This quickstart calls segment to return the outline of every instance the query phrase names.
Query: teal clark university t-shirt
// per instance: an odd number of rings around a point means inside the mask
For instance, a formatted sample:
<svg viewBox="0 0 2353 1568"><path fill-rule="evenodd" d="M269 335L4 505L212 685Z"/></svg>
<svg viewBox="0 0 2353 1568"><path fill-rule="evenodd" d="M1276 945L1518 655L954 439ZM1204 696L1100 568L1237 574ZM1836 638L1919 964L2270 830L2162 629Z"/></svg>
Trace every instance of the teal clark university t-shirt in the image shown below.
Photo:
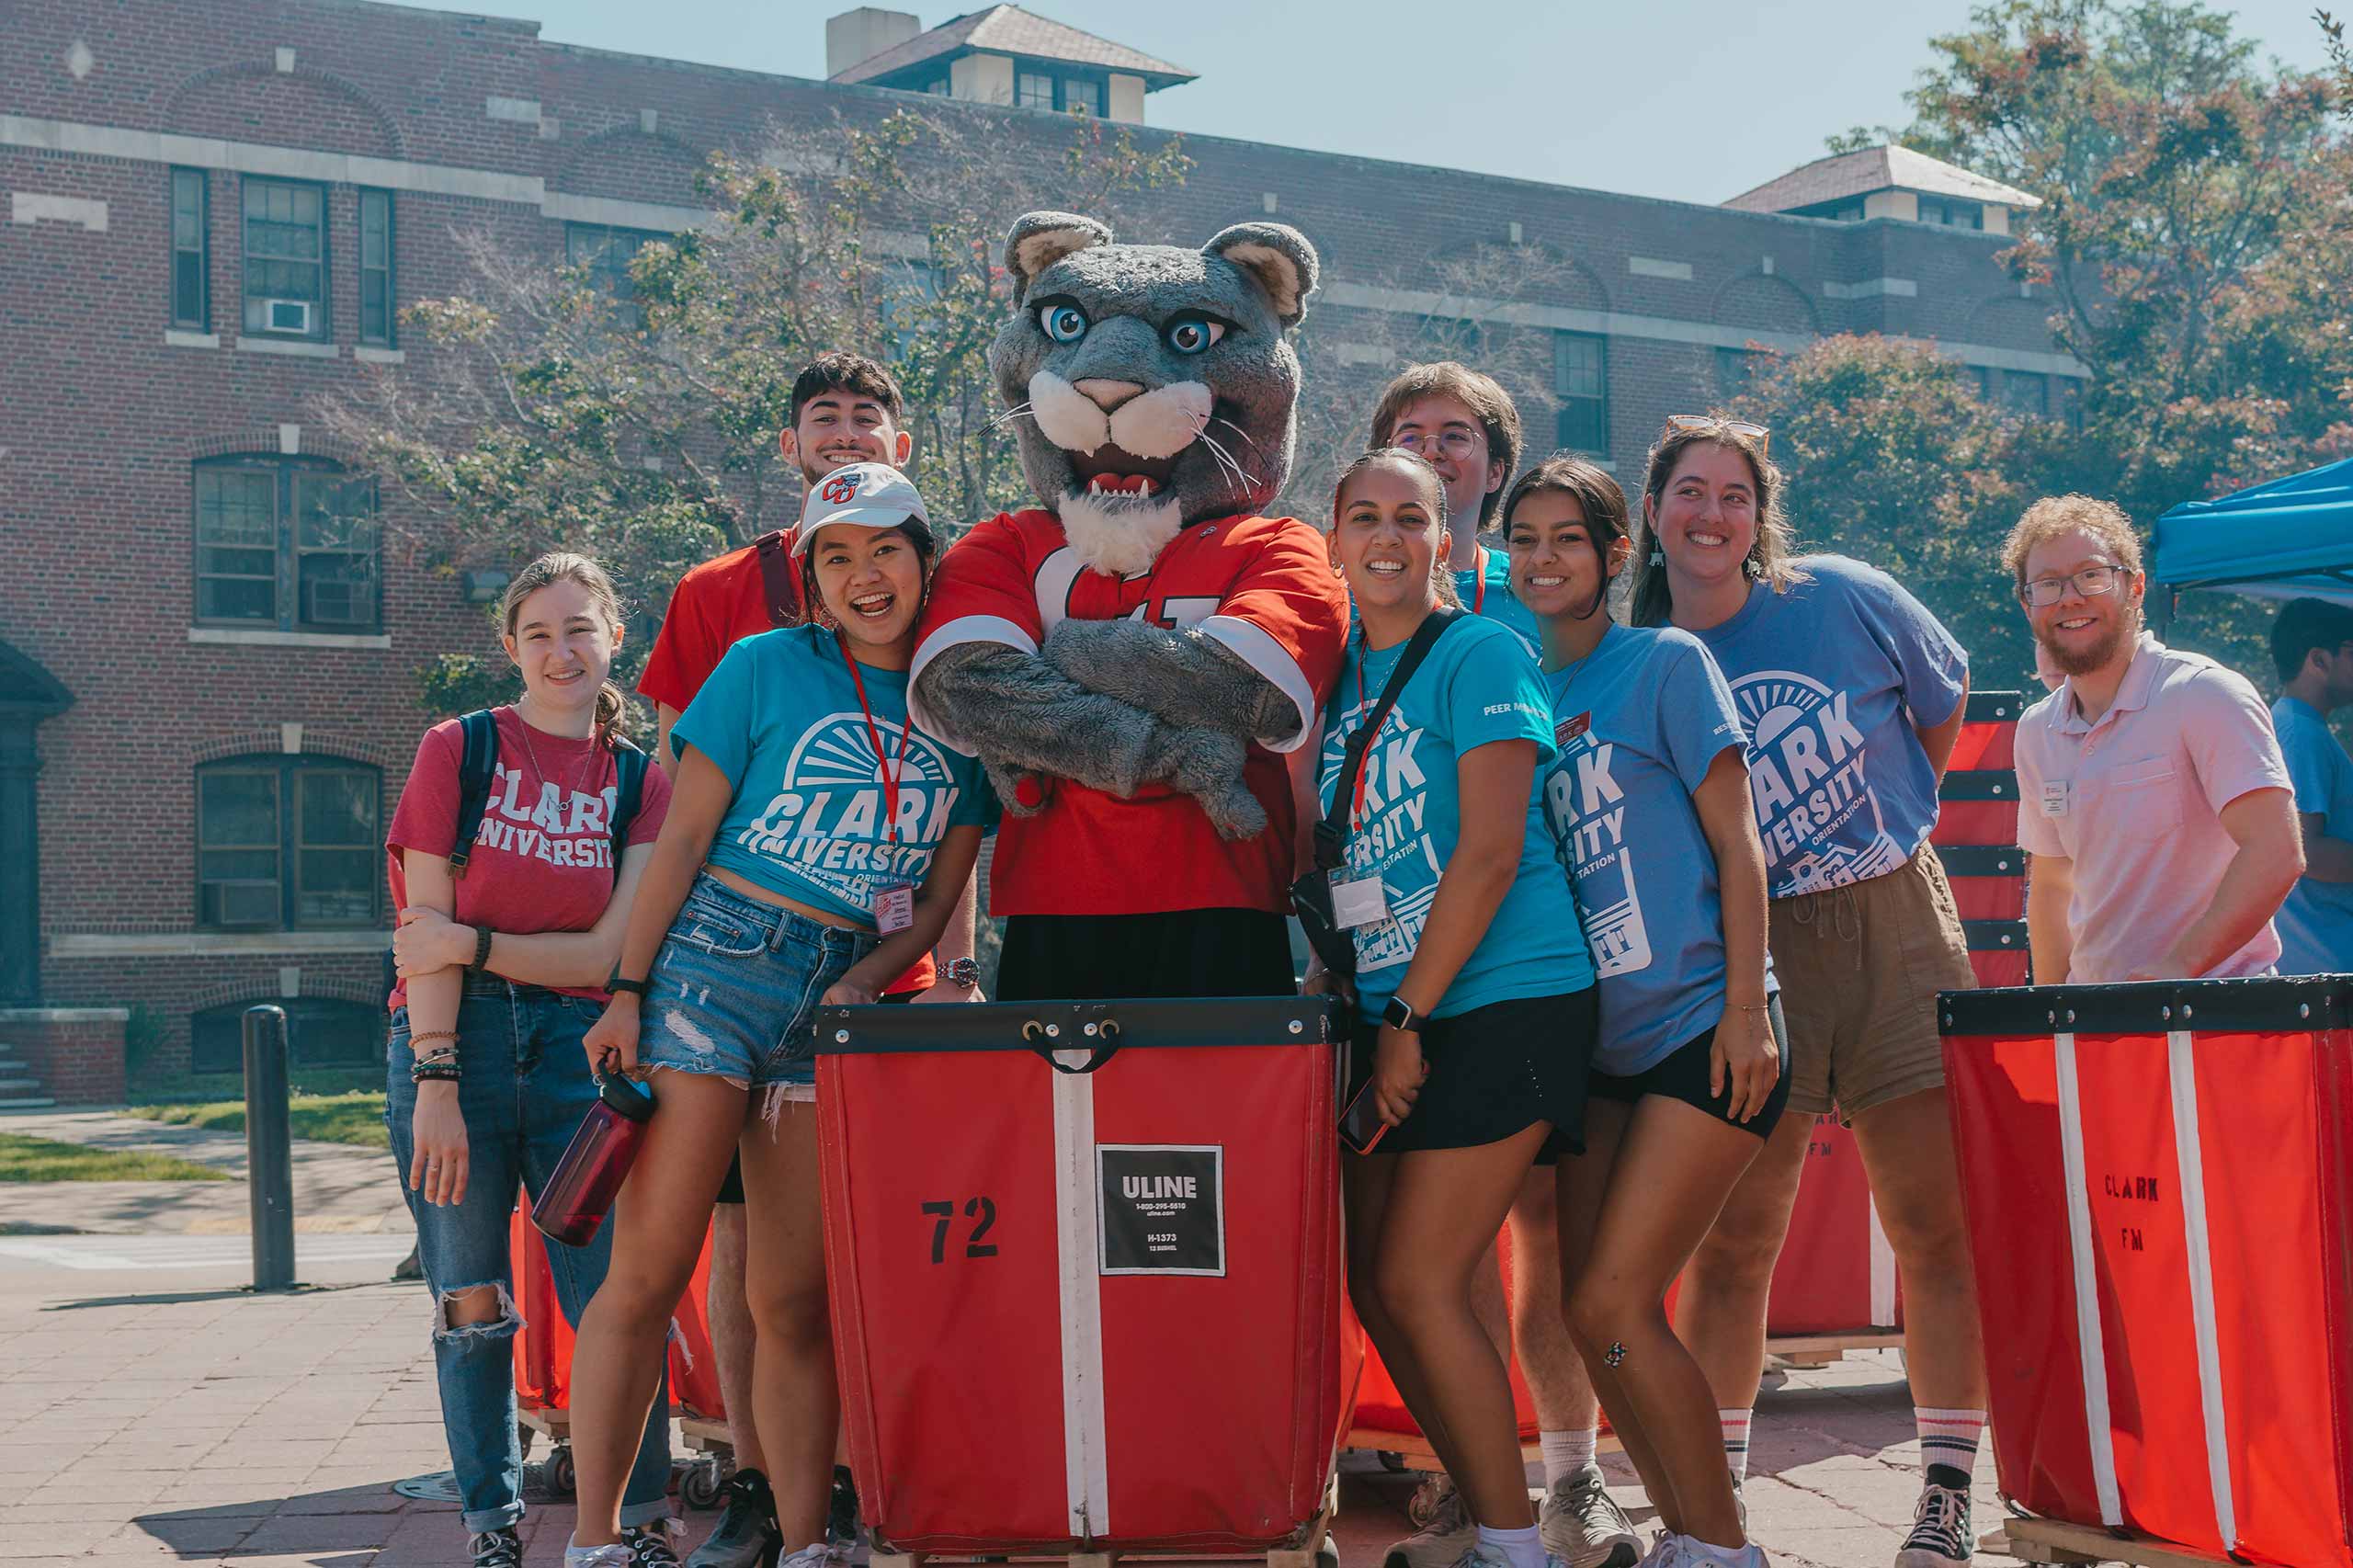
<svg viewBox="0 0 2353 1568"><path fill-rule="evenodd" d="M1535 743L1539 767L1527 805L1519 871L1479 944L1431 1015L1447 1017L1496 1002L1574 992L1593 983L1593 970L1567 878L1558 861L1542 810L1543 765L1555 754L1550 702L1539 668L1517 635L1495 620L1466 615L1449 626L1404 688L1365 756L1363 820L1347 837L1346 878L1380 877L1389 917L1355 928L1359 1015L1378 1017L1409 967L1461 832L1457 759L1481 745L1513 739ZM1326 713L1319 769L1319 797L1329 811L1347 737L1365 720L1409 642L1368 653L1361 634L1352 638Z"/></svg>

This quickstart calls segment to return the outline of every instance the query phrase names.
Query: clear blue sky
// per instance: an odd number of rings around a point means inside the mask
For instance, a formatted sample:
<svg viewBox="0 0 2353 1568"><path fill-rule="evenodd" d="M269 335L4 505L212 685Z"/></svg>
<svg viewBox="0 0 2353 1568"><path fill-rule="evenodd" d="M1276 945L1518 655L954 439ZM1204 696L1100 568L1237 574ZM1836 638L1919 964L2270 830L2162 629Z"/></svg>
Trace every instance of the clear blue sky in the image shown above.
<svg viewBox="0 0 2353 1568"><path fill-rule="evenodd" d="M1824 137L1853 124L1908 123L1902 95L1928 56L1927 39L1965 24L1968 0L1623 0L1606 6L1580 0L1211 0L1152 6L1105 0L1029 0L1028 8L1194 70L1200 80L1149 97L1146 119L1156 126L1686 200L1717 202L1821 154ZM824 76L824 17L849 7L849 0L490 0L462 8L537 19L551 40L815 78ZM2241 31L2260 40L2261 51L2309 70L2323 61L2312 0L2253 0L2235 8ZM929 28L977 6L971 0L900 1Z"/></svg>

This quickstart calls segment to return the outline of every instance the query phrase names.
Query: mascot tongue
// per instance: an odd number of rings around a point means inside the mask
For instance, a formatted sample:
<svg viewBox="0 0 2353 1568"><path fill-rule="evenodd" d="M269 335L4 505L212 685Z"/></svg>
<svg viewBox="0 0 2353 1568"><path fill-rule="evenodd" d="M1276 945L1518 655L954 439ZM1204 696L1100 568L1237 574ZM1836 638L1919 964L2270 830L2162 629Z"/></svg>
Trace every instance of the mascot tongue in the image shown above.
<svg viewBox="0 0 2353 1568"><path fill-rule="evenodd" d="M1091 492L1131 494L1147 498L1157 492L1160 483L1149 475L1137 474L1096 473L1088 478L1087 487Z"/></svg>

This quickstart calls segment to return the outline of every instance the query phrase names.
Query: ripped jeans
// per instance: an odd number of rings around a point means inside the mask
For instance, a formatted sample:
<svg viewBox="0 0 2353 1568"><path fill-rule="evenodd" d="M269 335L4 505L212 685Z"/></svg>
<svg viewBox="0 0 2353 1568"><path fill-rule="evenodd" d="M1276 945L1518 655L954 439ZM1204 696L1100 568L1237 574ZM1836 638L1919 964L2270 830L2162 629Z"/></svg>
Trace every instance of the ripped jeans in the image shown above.
<svg viewBox="0 0 2353 1568"><path fill-rule="evenodd" d="M597 1095L581 1043L602 1005L487 975L468 975L458 1020L461 1069L460 1101L467 1130L470 1175L463 1200L456 1206L434 1206L408 1188L417 1088L410 1080L410 1021L404 1006L392 1014L386 1120L400 1181L417 1227L419 1258L435 1302L434 1344L443 1421L470 1533L513 1526L522 1516L522 1460L513 1370L513 1338L522 1324L514 1303L508 1228L518 1186L534 1194L541 1188ZM622 1523L641 1524L667 1517L670 1469L667 1377L661 1382L623 1496ZM583 1248L547 1242L546 1254L559 1306L574 1326L606 1274L614 1233L608 1223ZM444 1296L485 1284L497 1289L500 1311L489 1321L451 1330L438 1304Z"/></svg>

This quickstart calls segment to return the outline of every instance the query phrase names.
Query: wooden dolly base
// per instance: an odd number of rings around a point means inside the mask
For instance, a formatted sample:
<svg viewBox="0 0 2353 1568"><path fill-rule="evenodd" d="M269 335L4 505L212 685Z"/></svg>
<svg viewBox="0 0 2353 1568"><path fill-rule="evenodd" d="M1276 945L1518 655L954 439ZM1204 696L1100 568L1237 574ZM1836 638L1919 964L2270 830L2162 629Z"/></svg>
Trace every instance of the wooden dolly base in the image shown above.
<svg viewBox="0 0 2353 1568"><path fill-rule="evenodd" d="M2137 1568L2227 1568L2233 1560L2173 1543L2159 1542L2137 1536L2120 1537L2103 1528L2049 1519L2010 1518L1997 1530L1981 1539L1980 1551L1988 1555L2011 1557L2029 1563L2081 1565L2120 1562Z"/></svg>
<svg viewBox="0 0 2353 1568"><path fill-rule="evenodd" d="M1841 1359L1845 1355L1859 1351L1903 1347L1904 1332L1894 1328L1869 1328L1838 1333L1779 1336L1768 1339L1767 1346L1768 1358L1785 1369L1817 1369Z"/></svg>
<svg viewBox="0 0 2353 1568"><path fill-rule="evenodd" d="M1340 1568L1337 1551L1328 1533L1338 1508L1339 1479L1336 1466L1321 1514L1300 1531L1293 1543L1248 1553L1196 1551L1181 1553L1128 1554L1089 1551L1042 1553L1017 1551L1004 1556L944 1553L900 1552L880 1539L874 1541L870 1568L926 1568L926 1563L950 1562L1045 1562L1066 1568L1113 1568L1114 1563L1252 1563L1263 1559L1267 1568Z"/></svg>

